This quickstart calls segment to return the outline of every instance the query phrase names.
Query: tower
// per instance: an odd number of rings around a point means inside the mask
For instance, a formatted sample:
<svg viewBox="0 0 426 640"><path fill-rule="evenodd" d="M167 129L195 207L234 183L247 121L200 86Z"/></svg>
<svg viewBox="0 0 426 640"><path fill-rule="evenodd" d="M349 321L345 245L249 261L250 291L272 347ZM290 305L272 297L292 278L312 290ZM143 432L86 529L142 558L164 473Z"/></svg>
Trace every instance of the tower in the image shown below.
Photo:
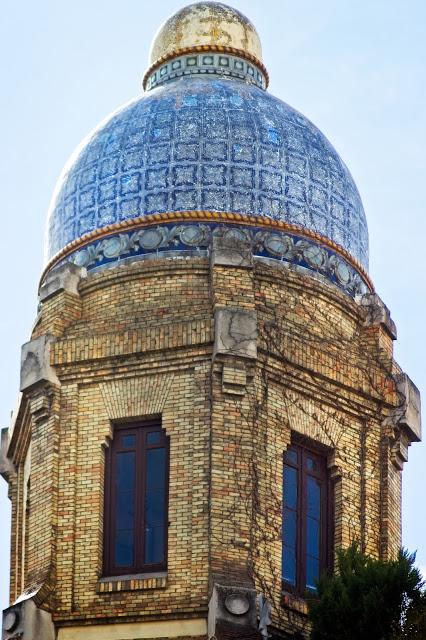
<svg viewBox="0 0 426 640"><path fill-rule="evenodd" d="M417 391L391 358L395 327L368 277L367 229L361 201L349 172L331 145L309 121L267 92L267 75L256 30L243 15L220 4L199 3L183 10L166 22L153 43L151 65L144 79L146 94L117 112L84 143L65 170L52 204L48 226L48 261L40 283L40 311L30 342L23 347L20 405L2 446L2 473L8 478L13 507L11 608L4 613L4 637L87 638L152 638L259 637L265 627L278 638L305 629L304 589L313 587L320 571L332 565L334 549L356 539L367 553L387 558L399 548L401 470L409 442L420 438Z"/></svg>

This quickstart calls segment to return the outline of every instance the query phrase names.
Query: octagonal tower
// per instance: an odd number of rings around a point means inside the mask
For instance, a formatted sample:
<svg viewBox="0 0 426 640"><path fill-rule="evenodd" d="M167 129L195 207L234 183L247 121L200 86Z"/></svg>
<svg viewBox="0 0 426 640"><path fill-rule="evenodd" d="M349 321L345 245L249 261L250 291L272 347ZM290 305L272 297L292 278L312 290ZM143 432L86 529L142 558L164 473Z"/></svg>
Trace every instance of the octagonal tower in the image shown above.
<svg viewBox="0 0 426 640"><path fill-rule="evenodd" d="M375 293L368 275L368 231L360 196L348 169L327 139L309 120L267 91L268 79L257 32L246 16L220 3L201 2L186 7L167 20L155 37L142 95L107 118L76 150L60 177L49 211L46 239L46 264L40 282L40 309L30 341L22 347L21 399L9 430L3 431L1 470L9 483L12 506L11 606L4 613L3 638L75 639L198 638L287 638L308 632L305 597L322 571L332 570L335 550L357 539L363 551L383 559L394 556L400 545L401 472L409 443L420 439L419 392L393 360L392 343L397 333L387 308Z"/></svg>

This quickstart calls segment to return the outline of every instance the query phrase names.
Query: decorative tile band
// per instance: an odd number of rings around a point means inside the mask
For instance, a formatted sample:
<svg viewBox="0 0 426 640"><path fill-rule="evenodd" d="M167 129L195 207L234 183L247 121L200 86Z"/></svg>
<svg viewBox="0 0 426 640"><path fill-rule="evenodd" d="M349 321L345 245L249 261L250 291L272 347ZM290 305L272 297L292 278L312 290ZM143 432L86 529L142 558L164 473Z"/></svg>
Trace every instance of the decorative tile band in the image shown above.
<svg viewBox="0 0 426 640"><path fill-rule="evenodd" d="M269 84L269 75L267 70L263 63L254 56L245 51L232 47L217 45L197 45L190 47L186 47L173 52L160 58L153 64L149 67L144 76L143 81L143 86L144 90L148 90L148 79L152 76L154 71L163 66L173 59L190 54L198 54L196 53L207 54L211 53L229 54L235 57L246 60L251 63L260 70L264 78L265 83L263 88L267 88Z"/></svg>
<svg viewBox="0 0 426 640"><path fill-rule="evenodd" d="M364 267L344 248L331 239L311 229L282 220L276 220L259 216L245 215L240 213L211 211L206 210L200 211L191 210L178 212L156 213L140 216L115 222L89 232L70 242L49 260L41 275L40 282L42 284L48 271L64 261L71 254L97 240L115 235L122 231L134 230L150 227L156 224L165 224L169 223L207 221L221 222L227 224L233 224L250 228L257 227L267 230L274 229L311 240L315 243L331 249L337 254L341 256L358 272L370 291L374 291L374 287Z"/></svg>
<svg viewBox="0 0 426 640"><path fill-rule="evenodd" d="M225 53L221 53L210 51L206 53L200 53L194 52L190 54L174 57L155 69L147 78L145 84L145 89L148 91L167 82L183 76L202 74L214 74L223 77L229 77L241 79L251 83L265 90L267 85L266 77L256 65L239 56Z"/></svg>
<svg viewBox="0 0 426 640"><path fill-rule="evenodd" d="M309 272L313 272L331 282L352 297L366 292L371 289L357 270L342 256L332 249L302 235L255 227L250 228L209 222L189 222L185 223L157 225L115 234L90 243L67 256L61 263L70 261L89 270L102 267L113 266L120 261L132 259L171 255L206 255L210 248L213 237L218 234L243 241L251 245L254 256L278 260L286 265L301 268Z"/></svg>

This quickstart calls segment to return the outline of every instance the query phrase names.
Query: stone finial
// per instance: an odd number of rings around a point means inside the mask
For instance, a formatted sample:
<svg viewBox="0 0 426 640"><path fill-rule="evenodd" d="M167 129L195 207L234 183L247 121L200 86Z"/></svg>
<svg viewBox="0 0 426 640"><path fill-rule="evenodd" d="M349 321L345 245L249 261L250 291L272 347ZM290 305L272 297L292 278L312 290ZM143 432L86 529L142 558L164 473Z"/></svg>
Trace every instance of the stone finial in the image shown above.
<svg viewBox="0 0 426 640"><path fill-rule="evenodd" d="M50 383L56 385L60 384L55 371L50 364L50 346L55 337L47 334L26 343L22 346L21 357L20 388L21 392L27 391L31 388L40 383Z"/></svg>
<svg viewBox="0 0 426 640"><path fill-rule="evenodd" d="M62 291L66 291L73 294L78 295L78 286L82 278L86 277L87 273L86 269L69 262L68 262L49 271L39 291L39 301L44 302L57 293Z"/></svg>
<svg viewBox="0 0 426 640"><path fill-rule="evenodd" d="M377 294L373 293L368 293L356 297L356 301L363 307L366 312L365 323L366 326L383 326L394 341L397 337L397 331L396 326L391 317L390 311Z"/></svg>
<svg viewBox="0 0 426 640"><path fill-rule="evenodd" d="M255 359L257 356L257 318L256 311L240 308L228 308L217 309L215 313L215 334L214 355L221 354L233 355L245 358Z"/></svg>

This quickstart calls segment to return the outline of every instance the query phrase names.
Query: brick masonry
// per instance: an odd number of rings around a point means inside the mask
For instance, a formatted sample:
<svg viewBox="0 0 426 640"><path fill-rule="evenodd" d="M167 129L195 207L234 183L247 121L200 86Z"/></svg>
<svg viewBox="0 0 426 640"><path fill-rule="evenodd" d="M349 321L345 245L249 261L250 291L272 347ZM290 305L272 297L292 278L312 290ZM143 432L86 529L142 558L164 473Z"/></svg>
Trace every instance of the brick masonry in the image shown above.
<svg viewBox="0 0 426 640"><path fill-rule="evenodd" d="M392 376L399 371L392 358L392 335L382 322L369 322L366 308L338 291L305 275L262 261L229 264L224 259L193 258L189 260L150 260L92 273L71 290L63 286L45 296L31 339L50 334L50 362L59 382L43 381L26 390L8 439L8 477L12 505L11 603L25 591L34 590L36 605L51 611L57 629L96 624L206 618L213 583L255 588L272 601L272 627L281 632L306 629L305 603L281 592L281 552L282 456L292 437L303 438L324 448L334 488L334 549L358 539L362 549L375 556L393 557L400 545L401 470L392 453L402 433L392 415L399 402ZM105 449L109 446L114 421L160 415L171 442L167 574L117 579L102 575L103 494ZM228 349L223 339L218 348L217 322L234 314L250 319L250 336L244 335Z"/></svg>

